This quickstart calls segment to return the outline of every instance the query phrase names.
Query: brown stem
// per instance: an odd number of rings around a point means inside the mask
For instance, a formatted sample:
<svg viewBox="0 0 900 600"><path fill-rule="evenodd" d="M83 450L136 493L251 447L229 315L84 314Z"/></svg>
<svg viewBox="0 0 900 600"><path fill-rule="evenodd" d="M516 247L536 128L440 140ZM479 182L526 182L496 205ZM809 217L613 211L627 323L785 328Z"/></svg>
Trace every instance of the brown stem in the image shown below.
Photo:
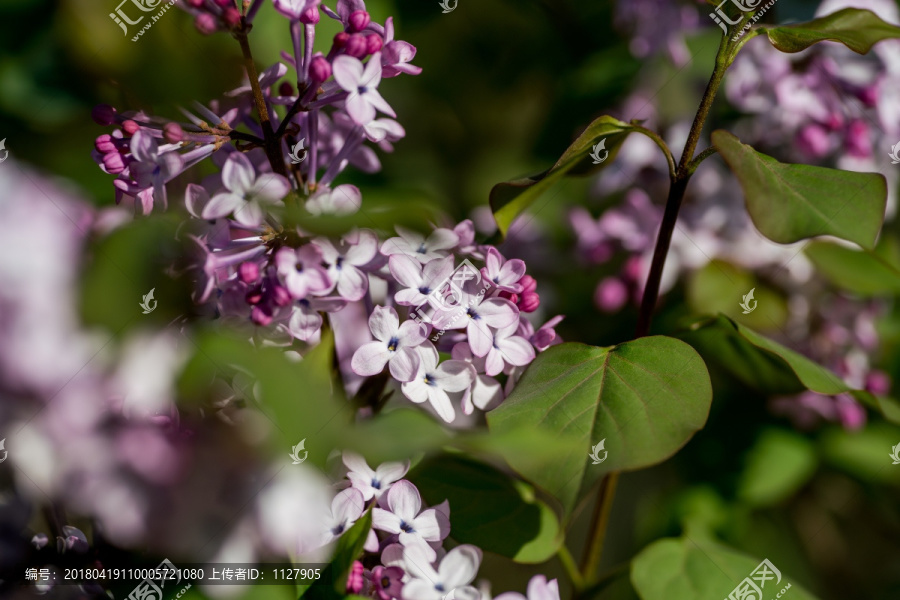
<svg viewBox="0 0 900 600"><path fill-rule="evenodd" d="M611 472L605 478L598 493L598 497L589 531L594 532L588 542L588 546L582 562L582 579L586 582L593 582L601 559L606 529L619 476L619 472Z"/></svg>
<svg viewBox="0 0 900 600"><path fill-rule="evenodd" d="M275 131L272 125L264 97L259 84L258 73L251 52L247 35L248 30L244 28L234 34L240 45L244 59L245 65L264 136L264 149L274 172L286 177L287 171L279 136L275 136Z"/></svg>

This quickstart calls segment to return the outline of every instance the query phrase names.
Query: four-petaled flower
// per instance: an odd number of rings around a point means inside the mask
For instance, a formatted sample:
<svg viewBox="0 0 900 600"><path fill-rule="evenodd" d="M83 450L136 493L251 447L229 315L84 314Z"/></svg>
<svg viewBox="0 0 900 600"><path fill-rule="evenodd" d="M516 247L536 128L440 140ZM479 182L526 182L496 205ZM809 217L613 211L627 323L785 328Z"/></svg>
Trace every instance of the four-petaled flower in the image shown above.
<svg viewBox="0 0 900 600"><path fill-rule="evenodd" d="M558 586L558 581L554 579L548 582L544 575L535 575L529 582L527 589L527 598L516 592L507 592L499 595L493 600L560 600L560 596Z"/></svg>
<svg viewBox="0 0 900 600"><path fill-rule="evenodd" d="M482 559L482 551L473 545L463 544L452 549L444 556L436 570L431 564L421 546L416 544L403 549L403 561L407 572L412 578L404 585L402 596L404 600L441 600L450 596L458 600L477 600L481 597L479 591L470 585L476 575Z"/></svg>
<svg viewBox="0 0 900 600"><path fill-rule="evenodd" d="M487 255L485 259L486 266L481 269L482 275L496 287L501 290L514 293L522 292L522 285L518 283L525 274L526 268L525 262L519 259L514 259L506 261L493 246L488 251Z"/></svg>
<svg viewBox="0 0 900 600"><path fill-rule="evenodd" d="M475 376L474 369L471 365L465 362L456 360L448 360L438 365L439 355L437 350L429 341L417 348L418 354L417 370L411 380L402 384L401 388L403 393L407 398L416 403L422 403L428 401L441 418L448 423L455 420L455 411L447 392L462 392L470 386Z"/></svg>
<svg viewBox="0 0 900 600"><path fill-rule="evenodd" d="M434 508L422 510L422 499L416 487L408 481L400 480L392 485L385 497L387 509L377 507L373 508L372 523L373 528L397 535L400 544L405 547L420 546L422 551L428 562L433 562L437 555L427 542L441 542L450 532L450 523L446 515Z"/></svg>
<svg viewBox="0 0 900 600"><path fill-rule="evenodd" d="M277 205L290 191L290 185L285 177L277 174L265 173L257 177L251 161L242 153L234 152L226 161L222 171L222 183L228 191L215 195L203 209L202 213L203 219L215 219L231 214L238 223L247 227L258 227L264 220L263 205Z"/></svg>
<svg viewBox="0 0 900 600"><path fill-rule="evenodd" d="M365 66L359 59L346 55L336 57L333 64L333 75L339 86L349 94L345 101L345 107L348 114L358 125L367 125L376 117L376 110L394 117L397 115L380 94L377 89L382 77L381 53L377 52L372 56Z"/></svg>
<svg viewBox="0 0 900 600"><path fill-rule="evenodd" d="M152 189L153 199L162 202L164 206L168 203L165 185L169 180L179 174L184 166L183 160L177 152L171 151L161 153L157 142L149 133L139 130L134 135L131 141L130 148L135 161L129 167L129 173L141 189Z"/></svg>
<svg viewBox="0 0 900 600"><path fill-rule="evenodd" d="M390 489L393 483L401 479L409 469L409 462L387 462L380 465L374 471L370 468L363 457L350 451L344 451L342 455L343 464L349 469L347 477L352 483L352 487L360 491L367 501L373 498L379 499L383 493Z"/></svg>
<svg viewBox="0 0 900 600"><path fill-rule="evenodd" d="M396 230L399 236L387 239L382 245L381 253L389 256L397 254L404 254L414 258L424 264L436 258L442 258L447 256L449 250L456 246L459 241L458 235L449 229L437 228L426 238L417 232L397 226Z"/></svg>
<svg viewBox="0 0 900 600"><path fill-rule="evenodd" d="M491 346L485 358L485 371L488 376L495 376L502 372L506 364L514 366L525 366L535 359L535 350L526 338L516 335L519 325L517 321L510 325L499 329L494 332Z"/></svg>
<svg viewBox="0 0 900 600"><path fill-rule="evenodd" d="M356 375L371 376L380 373L388 365L392 376L399 381L404 382L412 380L416 375L419 364L419 356L414 349L427 338L427 327L414 321L406 321L401 325L396 311L391 307L375 306L373 313L369 319L369 327L376 340L362 345L354 354L351 361L351 368Z"/></svg>
<svg viewBox="0 0 900 600"><path fill-rule="evenodd" d="M393 254L389 260L389 268L391 273L398 282L406 288L397 292L394 297L398 304L406 306L418 306L428 301L428 296L437 291L439 287L454 271L453 256L433 260L424 265L419 261L404 254Z"/></svg>
<svg viewBox="0 0 900 600"><path fill-rule="evenodd" d="M328 273L331 279L335 284L339 296L349 301L360 300L365 294L368 288L368 276L359 268L371 262L378 252L377 246L378 242L377 237L374 232L364 229L345 236L337 246L326 238L317 238L312 242L320 248L323 260L328 264Z"/></svg>
<svg viewBox="0 0 900 600"><path fill-rule="evenodd" d="M322 261L322 252L318 247L312 244L308 244L297 249L286 247L279 249L275 257L275 264L279 275L293 298L298 299L305 299L309 294L318 295L323 295L327 293L334 287L326 271L321 265Z"/></svg>

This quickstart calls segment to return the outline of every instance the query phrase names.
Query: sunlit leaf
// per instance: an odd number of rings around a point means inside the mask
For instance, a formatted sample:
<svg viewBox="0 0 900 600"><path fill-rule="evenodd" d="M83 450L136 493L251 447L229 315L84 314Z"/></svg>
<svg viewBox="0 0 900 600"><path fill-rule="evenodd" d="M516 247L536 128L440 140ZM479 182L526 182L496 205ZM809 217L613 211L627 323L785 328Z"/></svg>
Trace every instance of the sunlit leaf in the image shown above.
<svg viewBox="0 0 900 600"><path fill-rule="evenodd" d="M824 41L840 42L855 52L861 54L867 54L874 44L885 39L900 38L900 27L885 22L869 9L846 8L834 13L806 22L770 28L766 28L766 33L773 46L786 53L793 53L801 51L814 44Z"/></svg>

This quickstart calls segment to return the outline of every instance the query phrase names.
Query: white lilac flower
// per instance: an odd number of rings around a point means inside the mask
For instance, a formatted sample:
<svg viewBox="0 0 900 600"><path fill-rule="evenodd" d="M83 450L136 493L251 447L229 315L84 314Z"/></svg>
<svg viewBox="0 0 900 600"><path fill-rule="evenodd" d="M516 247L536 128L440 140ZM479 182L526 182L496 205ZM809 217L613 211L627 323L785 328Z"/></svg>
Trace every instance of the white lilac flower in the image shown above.
<svg viewBox="0 0 900 600"><path fill-rule="evenodd" d="M308 244L297 249L286 247L279 249L275 256L275 263L278 274L293 298L298 299L303 299L310 295L323 295L333 289L334 284L330 279L327 272L321 265L322 261L322 254L320 248L312 244Z"/></svg>
<svg viewBox="0 0 900 600"><path fill-rule="evenodd" d="M471 290L456 289L455 305L438 311L434 318L435 327L441 329L466 329L468 341L474 355L480 357L486 356L493 347L494 335L490 328L499 329L516 324L519 318L519 311L513 303L503 298L485 298L483 291L475 295Z"/></svg>
<svg viewBox="0 0 900 600"><path fill-rule="evenodd" d="M406 571L410 576L410 580L404 584L402 595L403 600L441 600L450 597L460 600L479 600L480 594L477 589L470 585L476 575L482 559L482 551L475 546L464 544L452 549L443 557L436 570L431 564L421 546L411 546L403 549L403 563Z"/></svg>
<svg viewBox="0 0 900 600"><path fill-rule="evenodd" d="M376 306L369 320L369 327L376 340L363 345L354 354L351 361L351 368L356 375L369 376L379 374L388 364L392 376L399 381L406 382L414 379L419 365L419 356L415 350L427 337L427 327L414 321L406 321L401 325L396 311L391 307Z"/></svg>
<svg viewBox="0 0 900 600"><path fill-rule="evenodd" d="M381 52L373 55L365 65L358 59L347 55L341 55L334 59L333 68L333 75L339 86L349 94L345 101L346 112L359 125L367 125L376 117L376 110L396 118L396 114L376 89L382 80Z"/></svg>
<svg viewBox="0 0 900 600"><path fill-rule="evenodd" d="M494 331L491 347L485 357L485 371L487 375L494 376L502 372L507 364L513 366L525 366L535 359L535 350L526 338L516 335L519 325L517 321L508 326Z"/></svg>
<svg viewBox="0 0 900 600"><path fill-rule="evenodd" d="M428 301L428 296L437 291L440 285L447 280L454 271L453 256L448 256L441 259L434 259L423 265L421 262L405 254L393 254L389 260L389 270L399 284L404 287L395 294L394 299L398 304L406 306L418 306Z"/></svg>
<svg viewBox="0 0 900 600"><path fill-rule="evenodd" d="M268 173L257 176L249 159L243 153L233 152L226 161L222 173L222 183L228 191L217 194L204 207L202 213L204 219L216 219L231 214L239 224L249 227L258 227L264 220L263 206L277 205L290 191L290 185L285 177L276 174Z"/></svg>
<svg viewBox="0 0 900 600"><path fill-rule="evenodd" d="M360 491L366 501L374 498L378 499L383 494L390 489L393 483L401 479L409 469L409 462L387 462L380 465L374 470L370 468L363 457L350 451L344 451L342 457L344 465L349 469L347 477L352 483L352 487Z"/></svg>
<svg viewBox="0 0 900 600"><path fill-rule="evenodd" d="M353 214L359 210L362 198L360 191L357 187L349 184L344 184L331 189L324 187L320 189L307 200L305 206L308 212L316 216L324 214L343 215Z"/></svg>
<svg viewBox="0 0 900 600"><path fill-rule="evenodd" d="M456 414L448 394L467 390L475 377L474 368L466 362L455 360L448 360L438 365L439 357L438 351L429 341L417 347L418 357L417 370L411 380L402 384L401 388L404 395L416 404L428 401L441 418L448 423L455 420Z"/></svg>
<svg viewBox="0 0 900 600"><path fill-rule="evenodd" d="M469 388L465 390L461 403L464 414L471 415L476 407L485 411L495 407L501 402L504 396L501 384L494 378L485 374L485 357L480 358L473 355L468 343L462 342L454 345L451 352L452 359L471 363L477 374Z"/></svg>
<svg viewBox="0 0 900 600"><path fill-rule="evenodd" d="M336 285L337 292L340 297L349 301L360 300L365 294L368 289L368 275L359 268L371 262L378 252L378 239L374 232L364 229L345 236L337 246L326 238L316 238L312 243L320 248L324 262L328 264L328 273L331 279Z"/></svg>
<svg viewBox="0 0 900 600"><path fill-rule="evenodd" d="M518 283L525 274L526 268L525 262L519 259L505 260L496 248L490 247L485 258L486 266L481 269L482 275L488 280L501 290L514 293L518 293L522 291L522 285Z"/></svg>
<svg viewBox="0 0 900 600"><path fill-rule="evenodd" d="M396 254L404 254L414 258L425 264L436 258L442 258L448 255L448 251L457 245L459 241L458 235L451 230L440 228L436 229L426 238L417 232L397 226L396 230L400 237L390 238L383 243L381 249L382 254L390 256Z"/></svg>
<svg viewBox="0 0 900 600"><path fill-rule="evenodd" d="M164 206L167 204L166 183L181 172L184 167L184 161L178 153L173 150L179 145L167 145L163 148L159 147L153 136L143 130L139 130L133 135L130 146L132 155L135 160L129 167L129 173L141 189L152 189L153 199L162 202Z"/></svg>
<svg viewBox="0 0 900 600"><path fill-rule="evenodd" d="M527 597L515 592L507 592L498 596L493 600L560 600L558 582L556 579L548 581L544 575L535 575L529 582L527 589Z"/></svg>
<svg viewBox="0 0 900 600"><path fill-rule="evenodd" d="M386 508L373 507L373 528L397 535L399 542L403 547L420 546L423 553L429 563L437 559L437 554L427 542L440 542L446 538L450 530L449 519L440 511L435 508L422 509L422 499L416 487L408 481L400 480L392 485L381 502Z"/></svg>

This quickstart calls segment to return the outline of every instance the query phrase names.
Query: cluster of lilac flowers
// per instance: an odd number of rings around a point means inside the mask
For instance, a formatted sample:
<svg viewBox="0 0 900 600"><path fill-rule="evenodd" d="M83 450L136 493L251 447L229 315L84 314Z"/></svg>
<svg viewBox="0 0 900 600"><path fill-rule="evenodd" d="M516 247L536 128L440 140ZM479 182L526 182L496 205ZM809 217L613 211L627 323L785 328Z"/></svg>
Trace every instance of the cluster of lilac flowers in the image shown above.
<svg viewBox="0 0 900 600"><path fill-rule="evenodd" d="M384 600L441 600L448 597L463 600L484 600L490 598L489 592L473 587L482 558L481 549L467 543L446 550L443 545L451 530L449 502L445 501L434 507L424 507L418 489L404 477L409 469L409 463L386 463L373 470L362 457L349 452L343 452L343 462L347 469L346 477L350 485L336 494L319 525L319 535L301 550L309 551L313 546L329 543L345 532L368 510L372 510L372 528L368 531L364 557L354 562L347 583L347 592ZM529 584L527 600L559 600L558 584L538 574ZM496 600L517 600L525 598L517 593L510 592L498 596Z"/></svg>
<svg viewBox="0 0 900 600"><path fill-rule="evenodd" d="M801 53L785 54L775 50L763 35L747 43L726 75L724 90L730 103L749 116L734 128L740 139L786 162L811 162L853 171L885 171L889 184L888 218L896 212L896 179L886 168L890 148L900 137L895 99L900 89L900 43L890 39L876 46L870 55L859 56L840 44L818 44ZM748 217L738 181L715 157L706 161L693 177L674 233L660 286L663 295L689 274L719 259L755 273L787 295L791 311L780 337L788 345L837 373L854 387L885 395L890 389L890 377L870 364L880 347L874 323L884 311L883 303L857 299L826 287L802 252L803 244L778 245L761 236ZM668 184L667 166L651 140L634 134L625 141L613 168L604 170L595 188L600 197L623 198L594 217L586 208L573 208L569 220L577 238L580 258L587 266L604 265L625 253L618 272L603 278L595 287L595 305L609 314L640 302L663 210L650 198L665 198ZM866 411L849 395L831 397L811 392L773 401L773 410L791 416L799 426L810 427L823 419L855 429L865 425ZM637 119L661 132L672 149L683 146L690 122L664 123L654 104L652 90L640 90L627 98L618 115L625 120ZM850 6L870 9L889 22L900 22L896 3L886 0L823 0L816 13L818 17ZM657 0L640 0L621 15L658 9ZM736 298L748 291L735 289Z"/></svg>

